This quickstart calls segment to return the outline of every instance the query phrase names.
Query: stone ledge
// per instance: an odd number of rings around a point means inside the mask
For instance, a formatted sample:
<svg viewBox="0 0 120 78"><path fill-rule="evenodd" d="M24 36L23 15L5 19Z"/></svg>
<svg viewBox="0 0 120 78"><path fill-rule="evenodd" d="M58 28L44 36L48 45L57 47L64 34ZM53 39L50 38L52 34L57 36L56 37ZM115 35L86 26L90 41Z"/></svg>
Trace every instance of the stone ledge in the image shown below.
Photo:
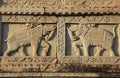
<svg viewBox="0 0 120 78"><path fill-rule="evenodd" d="M17 77L24 77L22 76L27 77L46 77L51 78L51 77L53 78L56 77L54 78L58 77L56 78L66 77L64 78L69 77L67 78L71 77L69 78L83 77L120 77L120 74L118 73L0 73L0 77L14 77L12 76Z"/></svg>
<svg viewBox="0 0 120 78"><path fill-rule="evenodd" d="M104 13L109 14L113 13L114 14L119 13L120 15L120 5L119 7L120 1L118 0L96 0L98 1L94 0L52 0L48 1L44 0L39 1L31 0L19 0L21 1L17 0L1 0L0 3L0 13L3 14L31 14L29 15L34 14L34 15L39 14L43 14L47 13L49 14L66 15L71 15L72 13L77 14L87 14L85 13L89 14L93 13L95 14L99 13L102 14Z"/></svg>

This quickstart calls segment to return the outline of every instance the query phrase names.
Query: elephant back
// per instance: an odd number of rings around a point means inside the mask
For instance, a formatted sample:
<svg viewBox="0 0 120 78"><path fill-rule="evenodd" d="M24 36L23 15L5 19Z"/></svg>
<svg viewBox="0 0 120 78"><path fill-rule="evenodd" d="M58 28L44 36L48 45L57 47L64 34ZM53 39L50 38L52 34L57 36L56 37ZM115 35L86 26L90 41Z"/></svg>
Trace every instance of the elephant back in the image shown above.
<svg viewBox="0 0 120 78"><path fill-rule="evenodd" d="M37 27L33 28L26 29L28 28L21 30L17 31L9 35L9 36L6 40L6 41L11 42L20 42L18 43L25 41L27 41L31 39L37 37L35 38L40 37L42 37L42 28L40 26L39 28Z"/></svg>
<svg viewBox="0 0 120 78"><path fill-rule="evenodd" d="M91 28L88 32L85 37L86 40L91 41L103 42L107 42L108 43L107 41L112 41L114 36L111 32L103 29L95 28Z"/></svg>
<svg viewBox="0 0 120 78"><path fill-rule="evenodd" d="M26 40L33 38L33 36L31 32L28 31L30 30L25 29L23 30L22 30L18 32L17 31L14 35L16 40L14 41L21 42L23 41Z"/></svg>
<svg viewBox="0 0 120 78"><path fill-rule="evenodd" d="M29 34L32 35L32 36L37 38L38 37L42 37L43 32L41 31L43 31L43 27L42 26L38 26L29 30Z"/></svg>

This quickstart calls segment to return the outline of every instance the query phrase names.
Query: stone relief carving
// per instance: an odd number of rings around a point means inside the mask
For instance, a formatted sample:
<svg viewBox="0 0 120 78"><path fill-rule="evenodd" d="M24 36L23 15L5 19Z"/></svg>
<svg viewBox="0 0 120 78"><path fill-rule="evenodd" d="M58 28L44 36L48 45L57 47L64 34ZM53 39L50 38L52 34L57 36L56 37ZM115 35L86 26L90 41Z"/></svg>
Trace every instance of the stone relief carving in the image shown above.
<svg viewBox="0 0 120 78"><path fill-rule="evenodd" d="M54 24L50 24L51 22L46 25L46 23L39 24L35 23L29 23L23 24L24 26L24 28L21 27L20 31L19 28L21 25L22 24L18 24L8 25L10 30L7 31L8 35L5 36L5 41L7 44L7 46L6 51L8 50L8 52L4 52L5 53L4 56L7 56L3 58L5 59L2 59L2 62L5 62L5 65L1 65L1 69L4 71L12 71L14 67L21 67L21 69L19 70L14 70L14 72L20 72L25 70L27 71L31 70L32 71L55 71L53 72L62 71L71 71L67 69L65 70L63 69L68 67L69 65L72 67L71 64L68 65L68 63L75 63L73 66L76 66L76 63L80 63L87 64L111 64L116 63L114 64L119 64L119 58L113 57L108 57L111 56L110 53L114 55L112 56L116 56L115 54L115 50L111 46L115 45L114 43L116 36L120 33L116 33L117 27L118 27L117 24L111 24L107 26L106 24L92 23L76 23L76 22L71 24L71 22L69 26L67 26L66 21L67 20L62 17L60 17L58 23L54 22ZM34 43L38 43L37 48L37 49L41 48L42 50L40 51L41 56L47 56L49 50L50 52L51 48L53 48L58 47L55 49L58 49L56 53L58 58L50 56L51 57L36 57L34 56L39 56L39 54L37 54L38 50L33 52L33 46L29 46L31 47L32 58L31 56L27 57L26 56L24 50L27 46L25 45L31 44L31 40L34 39ZM105 51L109 54L104 57L89 57L92 55L88 54L92 52L92 51L88 50L92 48L93 45L96 49L92 56L102 56L101 53ZM72 44L71 47L72 51L71 51L74 56L68 56L64 53L70 49L71 48L65 48L65 47L68 42ZM55 47L54 45L51 47L52 44L48 41L55 43L56 43L56 41L54 42L52 41L52 37L56 36L54 34L57 30L57 40L59 41ZM13 46L17 46L17 48L14 48L14 50L17 54L18 52L22 55L18 57L17 57L14 55L12 55L15 57L8 57L8 56L12 56L11 54L13 51L11 50ZM65 42L66 35L65 37L67 31L70 37L70 41L66 40ZM11 28L15 26L16 26L19 25L18 28L19 29ZM108 44L109 42L109 46L106 47L105 42ZM84 46L86 50L87 49L86 56L85 53ZM11 30L10 28L14 29L16 31ZM89 47L89 49L85 46L88 45ZM110 48L112 51L111 53L109 50ZM88 44L83 43L85 42L89 43ZM37 40L33 38L35 38L36 36ZM30 64L28 64L26 63L30 62ZM8 47L9 48L11 49L9 51ZM16 51L16 50L20 50L21 51ZM6 66L9 64L9 67ZM80 64L78 65L80 66L82 65ZM80 67L80 68L81 69L83 67ZM8 68L9 70L5 69ZM40 28L40 29L37 28L41 27ZM84 39L84 40L82 39L83 37ZM39 29L37 30L34 29ZM25 34L23 35L20 34ZM7 36L7 40L6 38ZM59 46L58 44L59 42Z"/></svg>
<svg viewBox="0 0 120 78"><path fill-rule="evenodd" d="M97 48L97 52L93 55L96 56L100 56L100 52L104 50L107 50L109 52L110 56L115 56L115 54L113 50L113 45L116 34L115 33L117 26L113 26L112 30L111 28L112 31L106 30L99 27L99 25L95 24L80 24L78 25L75 26L77 27L73 26L75 27L70 26L72 27L67 27L68 33L72 42L72 47L75 55L78 56L80 55L80 48L77 47L79 46L83 46L83 55L85 56L89 56L90 48L92 46L98 47Z"/></svg>
<svg viewBox="0 0 120 78"><path fill-rule="evenodd" d="M67 26L68 33L70 37L71 43L72 41L72 46L73 50L71 50L75 53L71 54L75 56L80 56L80 48L78 48L78 46L82 46L82 44L83 46L82 41L81 42L79 36L78 36L74 33L78 33L76 32L78 27L77 26L76 24L74 27L74 29L72 26L68 28ZM79 30L78 29L78 31L79 31Z"/></svg>
<svg viewBox="0 0 120 78"><path fill-rule="evenodd" d="M63 0L35 0L0 0L0 33L1 31L0 40L1 40L0 45L1 54L0 61L0 73L7 72L40 72L44 73L49 72L58 72L62 73L71 72L75 73L84 72L109 72L113 71L116 72L120 72L120 56L119 58L120 52L120 14L120 5L119 7L120 1L118 0Z"/></svg>
<svg viewBox="0 0 120 78"><path fill-rule="evenodd" d="M5 40L7 43L7 49L4 54L4 56L8 56L10 52L17 50L20 50L21 54L21 56L24 56L23 50L24 46L28 45L29 44L31 45L33 53L32 51L32 54L34 56L38 56L37 53L37 51L39 46L42 47L42 51L41 56L46 56L50 47L48 43L47 44L47 40L50 40L53 35L54 31L55 31L56 27L55 25L49 26L44 26L41 24L36 25L33 23L29 24L31 23L27 23L26 26L26 28L22 30L17 30L19 31L14 32L8 36L6 40Z"/></svg>

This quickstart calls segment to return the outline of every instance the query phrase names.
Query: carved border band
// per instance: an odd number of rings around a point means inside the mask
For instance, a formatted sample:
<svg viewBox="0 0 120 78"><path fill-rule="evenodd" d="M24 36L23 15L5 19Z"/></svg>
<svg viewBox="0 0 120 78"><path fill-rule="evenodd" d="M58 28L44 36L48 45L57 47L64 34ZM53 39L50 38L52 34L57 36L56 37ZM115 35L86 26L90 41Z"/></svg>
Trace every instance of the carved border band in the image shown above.
<svg viewBox="0 0 120 78"><path fill-rule="evenodd" d="M116 65L120 64L120 58L118 57L63 57L58 61L61 63L75 63L88 64L94 65L95 64L116 64Z"/></svg>
<svg viewBox="0 0 120 78"><path fill-rule="evenodd" d="M58 50L56 51L58 51L57 55L59 58L59 59L64 56L65 56L65 43L66 45L65 38L65 19L63 17L59 17L57 25L58 27Z"/></svg>
<svg viewBox="0 0 120 78"><path fill-rule="evenodd" d="M82 16L70 16L69 17L67 16L62 17L64 18L66 23L120 23L120 16L118 15L112 15L114 16L110 15L105 15L107 16L84 16L86 17ZM22 15L23 16L19 15L2 15L2 22L13 22L20 23L31 22L46 23L57 23L58 17L56 16L47 16L49 17L45 16L34 16L30 15L32 16L28 16Z"/></svg>
<svg viewBox="0 0 120 78"><path fill-rule="evenodd" d="M0 5L2 8L0 8L0 13L2 14L6 14L4 13L9 14L42 14L46 13L53 14L51 13L60 14L69 14L76 13L74 14L82 13L80 14L89 13L87 14L96 13L94 14L98 13L102 13L101 14L105 13L109 14L110 12L115 13L120 13L119 10L120 10L119 1L120 0L98 0L100 1L92 0L50 0L49 2L45 0L40 0L39 2L36 0L32 1L34 0L19 0L21 1L17 0L1 0L1 4ZM15 8L17 9L14 9Z"/></svg>

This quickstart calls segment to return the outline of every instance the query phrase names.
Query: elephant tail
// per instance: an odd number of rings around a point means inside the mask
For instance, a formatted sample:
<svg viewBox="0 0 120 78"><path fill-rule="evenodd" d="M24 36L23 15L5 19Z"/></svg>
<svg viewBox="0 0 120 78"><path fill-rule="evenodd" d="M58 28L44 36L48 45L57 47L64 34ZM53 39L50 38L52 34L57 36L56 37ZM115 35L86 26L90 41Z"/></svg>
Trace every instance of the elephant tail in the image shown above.
<svg viewBox="0 0 120 78"><path fill-rule="evenodd" d="M116 35L117 25L115 25L113 29L113 36L116 37Z"/></svg>
<svg viewBox="0 0 120 78"><path fill-rule="evenodd" d="M112 37L116 37L116 31L117 27L118 26L114 25L112 31L106 30L104 30L110 34L108 35L114 36Z"/></svg>

